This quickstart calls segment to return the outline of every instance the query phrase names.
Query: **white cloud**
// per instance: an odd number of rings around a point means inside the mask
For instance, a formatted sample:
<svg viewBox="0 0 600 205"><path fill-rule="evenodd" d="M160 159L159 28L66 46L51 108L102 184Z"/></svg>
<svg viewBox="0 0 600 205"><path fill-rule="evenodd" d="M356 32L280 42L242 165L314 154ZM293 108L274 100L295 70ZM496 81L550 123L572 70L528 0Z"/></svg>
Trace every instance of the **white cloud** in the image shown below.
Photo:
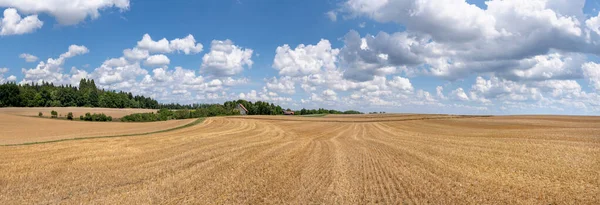
<svg viewBox="0 0 600 205"><path fill-rule="evenodd" d="M26 62L34 62L38 60L38 57L35 56L27 53L23 53L19 55L19 58L25 59Z"/></svg>
<svg viewBox="0 0 600 205"><path fill-rule="evenodd" d="M122 58L112 59L107 60L91 74L93 78L97 79L96 83L98 83L101 87L111 89L119 89L119 90L133 87L136 83L136 77L146 75L148 72L140 67L140 65L138 62L134 63L130 63Z"/></svg>
<svg viewBox="0 0 600 205"><path fill-rule="evenodd" d="M191 34L182 39L178 38L168 41L165 37L157 41L154 41L149 34L144 34L143 39L137 42L137 48L139 49L146 50L152 53L170 53L176 51L185 53L186 55L200 53L203 49L203 45L196 42L195 38Z"/></svg>
<svg viewBox="0 0 600 205"><path fill-rule="evenodd" d="M33 15L23 18L18 14L16 9L12 8L4 9L4 16L1 20L0 25L0 36L13 35L18 35L22 34L31 33L43 26L43 22L39 20L37 15ZM1 0L0 3L1 6Z"/></svg>
<svg viewBox="0 0 600 205"><path fill-rule="evenodd" d="M499 74L501 76L508 79L517 80L534 80L565 79L572 79L581 78L582 74L580 69L579 69L585 60L585 56L581 54L570 54L553 53L546 55L539 55L519 61L518 65L513 68Z"/></svg>
<svg viewBox="0 0 600 205"><path fill-rule="evenodd" d="M332 49L329 40L322 39L317 45L307 45L301 44L292 50L288 44L284 45L277 48L273 64L273 68L278 69L280 75L289 76L300 76L319 73L321 69L332 69L336 68L337 56L340 50L336 49Z"/></svg>
<svg viewBox="0 0 600 205"><path fill-rule="evenodd" d="M398 33L391 35L381 32L376 36L367 35L363 38L355 31L350 31L344 38L345 45L340 51L340 55L341 61L340 66L345 69L344 78L361 82L371 80L376 76L383 76L389 74L389 69L395 66L417 65L423 61L421 54L423 52L421 40L418 39L405 33Z"/></svg>
<svg viewBox="0 0 600 205"><path fill-rule="evenodd" d="M67 52L60 55L60 58L70 58L78 55L82 55L88 53L89 51L87 47L78 45L71 45L70 47L69 45L69 49Z"/></svg>
<svg viewBox="0 0 600 205"><path fill-rule="evenodd" d="M234 45L231 40L227 40L223 41L213 40L211 44L211 48L210 52L204 55L202 64L200 70L203 73L219 77L227 76L231 76L239 74L243 71L244 67L251 67L253 63L251 59L253 50L244 48Z"/></svg>
<svg viewBox="0 0 600 205"><path fill-rule="evenodd" d="M100 10L114 7L123 11L129 9L129 0L42 0L44 1L36 0L0 0L0 7L13 7L24 13L46 13L52 16L54 16L59 23L65 25L73 25L85 20L88 16L92 19L97 19L100 15Z"/></svg>
<svg viewBox="0 0 600 205"><path fill-rule="evenodd" d="M484 103L491 103L491 100L498 100L503 101L507 100L512 101L539 100L541 98L541 94L538 89L523 84L508 80L503 79L496 77L490 77L489 81L481 77L477 77L476 83L472 85L470 93L471 100L478 101Z"/></svg>
<svg viewBox="0 0 600 205"><path fill-rule="evenodd" d="M498 36L501 33L494 28L494 20L493 16L488 15L481 9L474 5L470 5L463 0L456 0L436 1L430 0L416 1L394 0L379 1L363 0L349 0L344 4L344 9L355 15L366 16L380 22L394 22L406 25L408 29L433 35L436 40L447 41L464 41L478 38Z"/></svg>
<svg viewBox="0 0 600 205"><path fill-rule="evenodd" d="M330 12L326 12L325 14L332 22L336 22L337 20L337 13L334 11L328 11Z"/></svg>
<svg viewBox="0 0 600 205"><path fill-rule="evenodd" d="M469 98L466 94L462 88L458 88L454 90L453 90L451 94L451 96L452 96L456 99L464 101L468 101L469 99Z"/></svg>
<svg viewBox="0 0 600 205"><path fill-rule="evenodd" d="M392 87L404 92L412 92L414 88L413 87L409 79L398 76L394 76L392 80L387 83Z"/></svg>
<svg viewBox="0 0 600 205"><path fill-rule="evenodd" d="M128 59L135 61L137 61L145 59L149 57L149 52L146 50L135 48L131 49L127 49L123 50L124 57L125 57Z"/></svg>
<svg viewBox="0 0 600 205"><path fill-rule="evenodd" d="M196 44L196 40L191 34L186 37L182 39L176 38L178 39L171 40L170 45L171 49L173 50L180 51L186 54L186 55L200 53L203 49L203 45L199 43Z"/></svg>
<svg viewBox="0 0 600 205"><path fill-rule="evenodd" d="M267 80L266 85L267 88L274 91L289 94L294 94L295 92L295 83L291 77L287 76L279 78L278 80L276 77L270 78L272 79Z"/></svg>
<svg viewBox="0 0 600 205"><path fill-rule="evenodd" d="M23 68L22 70L24 77L20 83L31 83L35 82L40 83L43 81L47 82L51 82L57 84L67 84L71 83L71 76L67 74L62 73L63 69L62 67L66 59L85 54L90 51L84 46L76 45L70 45L68 51L60 55L58 59L49 58L46 62L42 61L35 67L37 68L27 69Z"/></svg>
<svg viewBox="0 0 600 205"><path fill-rule="evenodd" d="M334 91L330 89L329 89L322 91L322 97L326 100L337 100L337 93Z"/></svg>
<svg viewBox="0 0 600 205"><path fill-rule="evenodd" d="M582 67L585 77L588 81L591 87L600 92L600 64L595 63L591 62L587 62L589 63L585 63Z"/></svg>
<svg viewBox="0 0 600 205"><path fill-rule="evenodd" d="M263 89L263 91L259 92L255 90L250 90L249 92L245 93L239 93L236 97L240 99L243 99L251 101L264 101L277 103L281 105L287 103L292 102L292 98L288 97L282 97L277 95L279 94L271 92L267 90Z"/></svg>
<svg viewBox="0 0 600 205"><path fill-rule="evenodd" d="M379 22L394 22L407 27L406 31L390 34L381 31L377 36L366 36L362 38L356 32L351 32L345 36L345 47L340 51L341 67L346 69L345 78L357 81L366 81L377 75L378 69L385 66L407 66L405 72L413 74L425 74L451 80L461 79L473 74L485 74L494 73L499 77L521 81L541 81L553 79L572 79L581 78L581 71L577 69L585 57L582 53L600 54L599 34L591 37L588 31L598 29L600 17L586 18L582 11L584 0L565 1L561 0L520 1L516 0L496 0L486 1L487 6L484 10L463 0L436 1L432 0L412 1L398 0L372 1L368 0L347 0L340 9L350 17L367 17Z"/></svg>
<svg viewBox="0 0 600 205"><path fill-rule="evenodd" d="M600 35L600 11L598 15L598 16L593 17L587 20L586 19L585 25L586 23L587 28L593 31L598 35Z"/></svg>
<svg viewBox="0 0 600 205"><path fill-rule="evenodd" d="M436 93L438 97L439 98L443 100L447 99L447 98L443 93L443 87L441 86L437 86L436 89Z"/></svg>
<svg viewBox="0 0 600 205"><path fill-rule="evenodd" d="M160 55L153 55L147 58L144 64L148 66L164 66L170 64L170 59L166 56L162 54L158 54Z"/></svg>
<svg viewBox="0 0 600 205"><path fill-rule="evenodd" d="M148 50L149 52L156 53L168 53L172 52L172 51L169 45L169 41L165 38L163 38L157 41L152 40L151 36L148 34L144 34L142 40L137 42L137 47L141 49Z"/></svg>
<svg viewBox="0 0 600 205"><path fill-rule="evenodd" d="M4 73L8 72L9 69L7 68L0 68L0 84L2 84L8 82L16 82L16 76L12 75L8 76L10 77L4 78Z"/></svg>

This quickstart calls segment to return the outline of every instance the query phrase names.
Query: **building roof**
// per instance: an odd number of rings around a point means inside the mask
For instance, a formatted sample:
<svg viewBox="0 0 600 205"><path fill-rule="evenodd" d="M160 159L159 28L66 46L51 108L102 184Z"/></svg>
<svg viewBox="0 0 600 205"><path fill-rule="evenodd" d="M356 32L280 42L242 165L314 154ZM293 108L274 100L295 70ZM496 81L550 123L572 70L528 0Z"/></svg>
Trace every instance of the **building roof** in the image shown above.
<svg viewBox="0 0 600 205"><path fill-rule="evenodd" d="M237 104L243 109L244 109L245 112L249 112L248 111L242 104Z"/></svg>

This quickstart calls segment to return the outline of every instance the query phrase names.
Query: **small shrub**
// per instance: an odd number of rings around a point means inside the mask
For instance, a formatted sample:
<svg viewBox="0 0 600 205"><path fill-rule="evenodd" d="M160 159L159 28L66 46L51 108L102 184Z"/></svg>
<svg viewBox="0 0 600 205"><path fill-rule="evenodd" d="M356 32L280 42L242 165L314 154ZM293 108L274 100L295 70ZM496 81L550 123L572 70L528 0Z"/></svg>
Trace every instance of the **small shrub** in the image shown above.
<svg viewBox="0 0 600 205"><path fill-rule="evenodd" d="M79 119L82 121L84 120L83 114L82 116L81 114Z"/></svg>
<svg viewBox="0 0 600 205"><path fill-rule="evenodd" d="M41 112L39 112L38 115L39 117L43 117L43 113Z"/></svg>
<svg viewBox="0 0 600 205"><path fill-rule="evenodd" d="M108 116L103 113L98 114L96 113L92 114L90 113L86 113L85 116L80 116L80 120L89 121L112 121L112 117L110 116Z"/></svg>
<svg viewBox="0 0 600 205"><path fill-rule="evenodd" d="M58 114L57 111L53 110L51 112L51 118L57 118Z"/></svg>
<svg viewBox="0 0 600 205"><path fill-rule="evenodd" d="M73 120L73 113L71 112L70 111L67 115L67 119L69 120Z"/></svg>

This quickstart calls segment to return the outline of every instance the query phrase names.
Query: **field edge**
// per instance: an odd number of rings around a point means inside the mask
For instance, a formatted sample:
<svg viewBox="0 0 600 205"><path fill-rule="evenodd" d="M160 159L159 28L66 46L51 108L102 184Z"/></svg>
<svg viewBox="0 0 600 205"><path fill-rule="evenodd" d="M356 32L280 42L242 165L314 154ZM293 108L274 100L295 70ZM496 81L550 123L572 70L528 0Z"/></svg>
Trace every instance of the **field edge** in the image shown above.
<svg viewBox="0 0 600 205"><path fill-rule="evenodd" d="M124 137L128 137L145 135L162 133L167 132L173 131L197 125L203 122L206 118L198 118L198 119L194 121L184 125L167 129L150 132L141 133L127 134L115 135L103 136L85 137L81 137L62 139L45 141L31 142L12 144L6 144L0 145L0 146L4 147L21 146L33 145L42 144L54 143L68 141L82 140L93 139L109 138Z"/></svg>

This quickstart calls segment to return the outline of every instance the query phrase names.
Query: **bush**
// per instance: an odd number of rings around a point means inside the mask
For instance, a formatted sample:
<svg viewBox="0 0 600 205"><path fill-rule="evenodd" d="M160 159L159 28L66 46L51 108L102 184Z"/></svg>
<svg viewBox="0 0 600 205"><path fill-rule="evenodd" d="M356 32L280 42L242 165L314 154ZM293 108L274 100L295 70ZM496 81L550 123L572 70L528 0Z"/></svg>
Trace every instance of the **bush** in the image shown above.
<svg viewBox="0 0 600 205"><path fill-rule="evenodd" d="M84 120L83 114L82 116L81 114L79 119L82 121Z"/></svg>
<svg viewBox="0 0 600 205"><path fill-rule="evenodd" d="M69 120L73 120L73 113L71 112L70 111L67 115L67 119Z"/></svg>
<svg viewBox="0 0 600 205"><path fill-rule="evenodd" d="M39 112L38 115L39 117L43 117L43 113L41 112Z"/></svg>
<svg viewBox="0 0 600 205"><path fill-rule="evenodd" d="M57 118L58 114L57 111L53 110L51 112L51 118Z"/></svg>
<svg viewBox="0 0 600 205"><path fill-rule="evenodd" d="M87 113L86 112L85 117L80 115L80 119L86 121L112 121L112 117L111 116L107 116L103 113L98 114L96 113L93 114Z"/></svg>

